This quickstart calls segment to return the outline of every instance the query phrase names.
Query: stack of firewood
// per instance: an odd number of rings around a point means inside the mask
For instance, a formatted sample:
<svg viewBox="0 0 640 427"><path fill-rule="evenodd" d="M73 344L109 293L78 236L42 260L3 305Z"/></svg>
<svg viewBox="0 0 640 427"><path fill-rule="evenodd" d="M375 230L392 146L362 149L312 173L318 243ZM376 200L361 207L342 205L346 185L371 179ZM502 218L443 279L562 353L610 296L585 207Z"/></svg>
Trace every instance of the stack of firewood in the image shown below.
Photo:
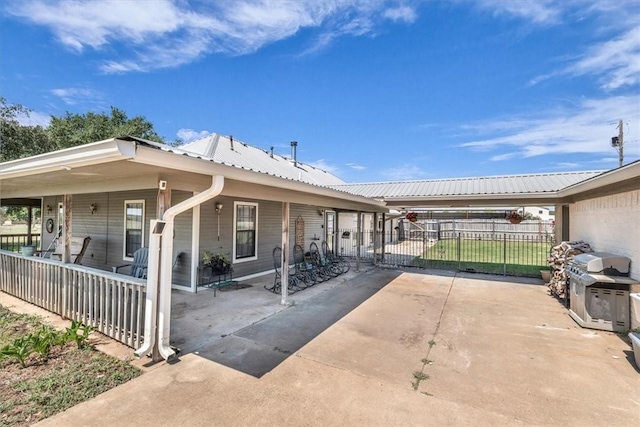
<svg viewBox="0 0 640 427"><path fill-rule="evenodd" d="M560 298L565 298L565 290L568 277L565 271L566 263L576 255L587 252L593 252L589 244L583 241L572 241L565 242L553 247L547 260L548 264L551 268L550 281L547 286L552 294Z"/></svg>

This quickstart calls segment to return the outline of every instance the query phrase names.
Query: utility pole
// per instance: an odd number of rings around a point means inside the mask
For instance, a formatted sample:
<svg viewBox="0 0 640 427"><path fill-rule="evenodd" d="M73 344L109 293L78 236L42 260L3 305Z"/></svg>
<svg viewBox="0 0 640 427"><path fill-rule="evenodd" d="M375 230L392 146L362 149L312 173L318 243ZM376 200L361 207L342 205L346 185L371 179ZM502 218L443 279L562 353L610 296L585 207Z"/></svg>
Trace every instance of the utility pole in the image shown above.
<svg viewBox="0 0 640 427"><path fill-rule="evenodd" d="M619 128L619 133L617 137L612 137L611 142L612 147L616 148L619 154L619 167L622 167L623 163L623 148L624 140L623 125L623 121L619 119L618 130Z"/></svg>

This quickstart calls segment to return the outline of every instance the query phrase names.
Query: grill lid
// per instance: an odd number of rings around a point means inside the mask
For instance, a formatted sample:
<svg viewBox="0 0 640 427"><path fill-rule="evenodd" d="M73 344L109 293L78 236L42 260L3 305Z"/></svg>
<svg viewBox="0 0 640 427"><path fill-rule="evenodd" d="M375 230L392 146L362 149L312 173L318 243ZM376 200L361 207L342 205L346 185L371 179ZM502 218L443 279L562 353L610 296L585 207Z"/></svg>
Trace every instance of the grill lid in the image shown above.
<svg viewBox="0 0 640 427"><path fill-rule="evenodd" d="M580 254L573 257L570 262L576 267L589 273L599 273L616 276L625 275L629 274L631 260L629 258L618 255L605 252L593 252Z"/></svg>

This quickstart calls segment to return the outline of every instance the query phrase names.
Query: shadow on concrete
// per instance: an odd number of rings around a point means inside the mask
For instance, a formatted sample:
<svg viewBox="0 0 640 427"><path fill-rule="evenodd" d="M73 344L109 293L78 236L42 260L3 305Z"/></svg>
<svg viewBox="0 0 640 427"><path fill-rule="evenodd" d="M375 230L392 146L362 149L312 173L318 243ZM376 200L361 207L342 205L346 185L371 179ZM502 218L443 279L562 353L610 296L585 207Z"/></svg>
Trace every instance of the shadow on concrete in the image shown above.
<svg viewBox="0 0 640 427"><path fill-rule="evenodd" d="M197 352L200 356L253 376L259 378L276 367L290 356L400 275L400 271L375 269L360 274L341 285L296 304L276 314L226 336L208 345L198 348Z"/></svg>

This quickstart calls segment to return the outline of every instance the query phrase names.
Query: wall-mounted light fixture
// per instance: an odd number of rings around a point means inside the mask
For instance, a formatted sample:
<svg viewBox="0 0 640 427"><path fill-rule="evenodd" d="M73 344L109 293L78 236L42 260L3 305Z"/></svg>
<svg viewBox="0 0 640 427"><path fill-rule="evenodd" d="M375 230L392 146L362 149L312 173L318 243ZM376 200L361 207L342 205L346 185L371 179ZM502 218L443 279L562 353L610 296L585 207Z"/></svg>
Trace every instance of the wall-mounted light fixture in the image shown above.
<svg viewBox="0 0 640 427"><path fill-rule="evenodd" d="M47 204L46 207L47 214L48 213L50 214L51 213L53 209L52 209L51 205Z"/></svg>
<svg viewBox="0 0 640 427"><path fill-rule="evenodd" d="M220 213L223 207L223 205L221 202L217 202L215 205L215 212L218 213L217 222L217 236L219 242L220 240Z"/></svg>
<svg viewBox="0 0 640 427"><path fill-rule="evenodd" d="M318 209L318 212L319 216L323 216L325 212L324 209Z"/></svg>
<svg viewBox="0 0 640 427"><path fill-rule="evenodd" d="M90 211L92 215L97 211L97 205L93 203L90 206Z"/></svg>

